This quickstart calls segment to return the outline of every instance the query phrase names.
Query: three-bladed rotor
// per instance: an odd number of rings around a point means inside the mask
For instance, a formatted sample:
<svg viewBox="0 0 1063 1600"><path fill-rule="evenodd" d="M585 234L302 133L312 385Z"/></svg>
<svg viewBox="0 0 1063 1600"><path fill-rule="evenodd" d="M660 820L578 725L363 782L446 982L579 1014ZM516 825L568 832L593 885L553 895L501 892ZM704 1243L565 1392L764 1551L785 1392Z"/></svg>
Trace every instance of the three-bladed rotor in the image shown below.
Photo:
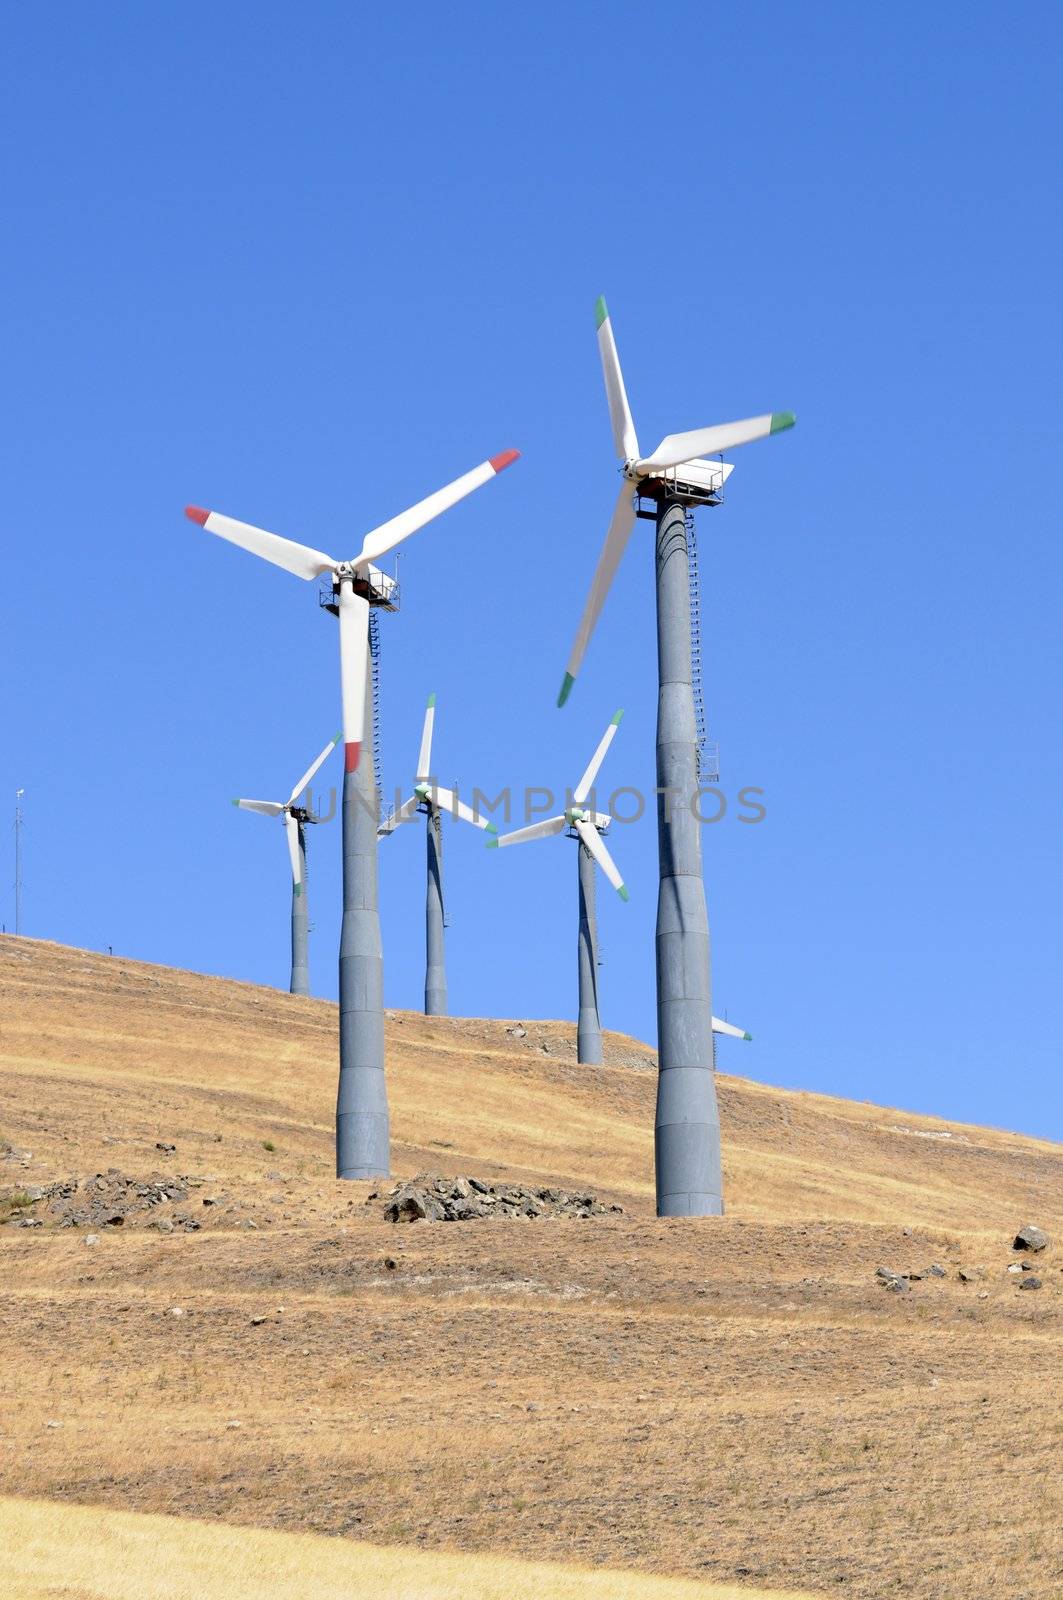
<svg viewBox="0 0 1063 1600"><path fill-rule="evenodd" d="M456 817L492 834L498 833L495 825L460 800L454 792L438 785L431 778L431 754L437 696L433 693L428 696L416 771L414 793L378 829L379 837L387 837L402 823L411 819L422 806L432 815L445 811Z"/></svg>
<svg viewBox="0 0 1063 1600"><path fill-rule="evenodd" d="M317 821L314 816L295 804L340 740L341 734L337 733L298 781L285 802L279 802L237 798L231 803L238 808L272 817L283 817L291 865L294 895L299 898L303 891L302 861L299 846L299 825Z"/></svg>
<svg viewBox="0 0 1063 1600"><path fill-rule="evenodd" d="M624 901L630 897L621 875L601 836L611 821L609 815L587 809L582 803L589 797L599 770L620 724L624 711L618 710L610 722L572 796L572 804L561 814L487 841L489 847L515 844L568 831L576 835L600 867L608 880Z"/></svg>
<svg viewBox="0 0 1063 1600"><path fill-rule="evenodd" d="M373 563L441 513L490 480L520 456L517 451L507 449L368 533L356 558L341 562L331 555L213 511L187 506L186 515L210 532L307 581L330 574L339 617L345 771L352 772L358 767L364 732L365 696L369 657L368 625L370 601L365 590L382 578Z"/></svg>
<svg viewBox="0 0 1063 1600"><path fill-rule="evenodd" d="M615 447L623 478L557 701L560 707L568 698L608 592L625 551L636 521L636 498L640 494L656 497L668 492L678 468L705 497L717 493L732 470L729 464L701 459L792 427L796 419L792 412L769 413L740 421L665 436L648 456L641 455L623 379L611 323L603 296L595 304L599 348Z"/></svg>

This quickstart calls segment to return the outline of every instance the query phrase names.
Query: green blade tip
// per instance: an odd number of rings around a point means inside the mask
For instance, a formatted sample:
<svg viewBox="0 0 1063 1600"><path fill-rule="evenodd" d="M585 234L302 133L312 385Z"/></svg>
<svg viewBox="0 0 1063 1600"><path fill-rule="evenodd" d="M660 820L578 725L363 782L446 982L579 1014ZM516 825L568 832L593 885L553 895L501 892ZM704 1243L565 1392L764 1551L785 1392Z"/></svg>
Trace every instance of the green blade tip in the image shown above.
<svg viewBox="0 0 1063 1600"><path fill-rule="evenodd" d="M573 676L566 671L558 697L557 704L559 708L565 705L575 681Z"/></svg>
<svg viewBox="0 0 1063 1600"><path fill-rule="evenodd" d="M295 897L301 896L302 890L301 884L293 884L293 890Z"/></svg>
<svg viewBox="0 0 1063 1600"><path fill-rule="evenodd" d="M629 900L629 894L625 885L621 884L618 888L617 892L621 899L626 902Z"/></svg>
<svg viewBox="0 0 1063 1600"><path fill-rule="evenodd" d="M612 719L612 725L618 726L620 723L624 714L622 707L615 714Z"/></svg>
<svg viewBox="0 0 1063 1600"><path fill-rule="evenodd" d="M751 1042L753 1037L751 1033L747 1032L742 1035L744 1041Z"/></svg>
<svg viewBox="0 0 1063 1600"><path fill-rule="evenodd" d="M595 304L595 308L596 328L599 329L608 317L608 313L604 296L599 296Z"/></svg>
<svg viewBox="0 0 1063 1600"><path fill-rule="evenodd" d="M333 746L337 745L341 740L343 736L343 731L341 728L334 737L333 742Z"/></svg>
<svg viewBox="0 0 1063 1600"><path fill-rule="evenodd" d="M498 831L497 827L491 822L489 821L485 823L485 831L493 835L497 835Z"/></svg>
<svg viewBox="0 0 1063 1600"><path fill-rule="evenodd" d="M231 804L235 807L239 807L241 801L237 798L231 799Z"/></svg>
<svg viewBox="0 0 1063 1600"><path fill-rule="evenodd" d="M770 430L771 435L786 430L794 426L796 422L796 415L789 411L772 414Z"/></svg>
<svg viewBox="0 0 1063 1600"><path fill-rule="evenodd" d="M499 838L496 836L486 840L486 848L497 848L499 844Z"/></svg>
<svg viewBox="0 0 1063 1600"><path fill-rule="evenodd" d="M434 692L429 695L427 702L427 708L433 708L436 703L436 695Z"/></svg>

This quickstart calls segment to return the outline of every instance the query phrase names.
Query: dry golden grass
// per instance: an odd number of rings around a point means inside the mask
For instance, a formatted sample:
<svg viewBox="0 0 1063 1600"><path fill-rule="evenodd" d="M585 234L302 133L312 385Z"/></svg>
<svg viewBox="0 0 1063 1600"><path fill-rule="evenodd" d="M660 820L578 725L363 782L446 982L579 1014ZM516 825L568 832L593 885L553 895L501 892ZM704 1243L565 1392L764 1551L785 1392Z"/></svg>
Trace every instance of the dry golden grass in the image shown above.
<svg viewBox="0 0 1063 1600"><path fill-rule="evenodd" d="M759 1600L803 1600L800 1595L646 1575L585 1569L503 1558L393 1549L315 1535L231 1528L169 1517L66 1506L37 1501L0 1500L0 1585L4 1600L238 1600L412 1600Z"/></svg>
<svg viewBox="0 0 1063 1600"><path fill-rule="evenodd" d="M158 1162L155 1140L177 1141L182 1170L202 1169L227 1179L260 1180L272 1168L317 1180L331 1169L336 1066L336 1008L331 1003L39 942L0 940L0 1136L33 1149L42 1169L66 1171ZM387 1040L394 1169L400 1176L427 1166L497 1172L589 1187L652 1212L653 1052L623 1035L607 1034L604 1068L577 1068L572 1024L528 1021L525 1041L508 1038L503 1022L389 1013ZM794 1222L829 1219L998 1233L1012 1225L1016 1211L1037 1213L1048 1227L1063 1227L1061 1150L1048 1142L823 1096L787 1091L719 1074L728 1210L732 1217Z"/></svg>
<svg viewBox="0 0 1063 1600"><path fill-rule="evenodd" d="M612 1035L604 1069L577 1068L570 1026L532 1023L518 1044L499 1022L393 1015L387 1028L396 1169L508 1175L591 1187L626 1206L623 1217L391 1228L364 1186L330 1180L336 1009L316 1001L24 941L0 940L0 1133L33 1160L0 1162L0 1188L106 1169L202 1175L201 1232L164 1237L143 1228L106 1232L91 1251L75 1230L0 1228L0 1492L404 1546L590 1565L781 1589L939 1600L1056 1600L1063 1591L1061 1253L1054 1245L1037 1263L1045 1288L1022 1294L1005 1270L1015 1226L1033 1219L1056 1235L1063 1223L1063 1151L1045 1142L721 1078L730 1214L720 1221L656 1221L651 1207L653 1056L639 1043ZM876 1264L918 1269L937 1259L950 1274L895 1297L874 1282ZM959 1265L983 1269L977 1284L957 1280Z"/></svg>

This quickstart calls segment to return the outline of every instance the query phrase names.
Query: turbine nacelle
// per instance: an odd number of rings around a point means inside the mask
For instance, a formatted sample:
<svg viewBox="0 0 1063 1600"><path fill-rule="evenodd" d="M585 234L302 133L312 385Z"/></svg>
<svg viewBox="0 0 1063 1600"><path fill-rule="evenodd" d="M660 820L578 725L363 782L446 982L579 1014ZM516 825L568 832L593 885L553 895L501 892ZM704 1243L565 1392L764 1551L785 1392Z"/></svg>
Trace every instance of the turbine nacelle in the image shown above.
<svg viewBox="0 0 1063 1600"><path fill-rule="evenodd" d="M606 832L612 820L609 814L598 813L588 809L574 806L567 809L564 814L564 818L570 827L575 828L578 823L583 822L593 826L601 833Z"/></svg>

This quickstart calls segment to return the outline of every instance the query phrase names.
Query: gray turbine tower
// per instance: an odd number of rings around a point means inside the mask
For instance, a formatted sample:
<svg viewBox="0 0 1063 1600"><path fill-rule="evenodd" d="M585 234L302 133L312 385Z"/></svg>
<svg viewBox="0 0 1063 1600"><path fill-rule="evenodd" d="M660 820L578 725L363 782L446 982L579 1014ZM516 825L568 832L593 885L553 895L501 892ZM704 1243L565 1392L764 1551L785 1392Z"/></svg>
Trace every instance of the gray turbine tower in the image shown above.
<svg viewBox="0 0 1063 1600"><path fill-rule="evenodd" d="M384 1069L381 941L377 900L377 844L378 806L372 758L373 711L369 665L369 620L371 606L395 609L397 583L374 564L417 530L493 478L519 457L519 452L508 449L366 534L359 554L346 561L214 511L188 506L185 514L204 529L307 581L330 578L333 610L338 615L345 766L343 797L343 915L340 958L340 1074L336 1119L336 1171L341 1179L379 1178L390 1173L389 1124ZM363 741L367 743L367 759L362 760Z"/></svg>
<svg viewBox="0 0 1063 1600"><path fill-rule="evenodd" d="M283 819L287 841L292 875L291 943L291 970L290 993L309 996L308 945L308 913L306 883L306 850L305 827L320 820L308 808L295 805L341 738L338 733L298 781L285 802L266 801L240 798L231 801L236 808Z"/></svg>
<svg viewBox="0 0 1063 1600"><path fill-rule="evenodd" d="M579 923L577 947L579 987L579 1009L577 1031L577 1059L582 1064L600 1065L603 1058L597 981L598 957L594 869L595 861L623 900L628 901L628 892L602 838L611 823L610 816L585 807L584 801L592 797L593 784L623 716L622 710L616 711L571 798L571 803L564 813L488 841L488 846L506 846L562 833L577 841Z"/></svg>
<svg viewBox="0 0 1063 1600"><path fill-rule="evenodd" d="M497 832L494 824L463 803L454 792L437 785L431 777L431 757L436 701L434 692L428 698L416 771L414 792L378 830L379 837L387 837L401 824L409 820L419 811L426 815L427 845L425 1015L448 1015L445 951L445 925L442 878L442 814L446 812L492 834Z"/></svg>
<svg viewBox="0 0 1063 1600"><path fill-rule="evenodd" d="M660 885L657 911L656 958L659 1073L655 1130L657 1210L659 1215L715 1215L723 1212L721 1150L714 1078L709 937L702 868L700 832L693 805L698 788L697 733L692 683L689 569L685 514L689 507L718 504L732 466L700 458L791 428L795 415L783 412L667 436L648 457L641 457L605 301L600 298L596 307L598 339L616 451L621 464L621 486L558 699L559 706L568 698L590 637L639 514L651 516L656 523L655 572L659 680L656 756ZM652 502L652 512L641 512L641 501Z"/></svg>

